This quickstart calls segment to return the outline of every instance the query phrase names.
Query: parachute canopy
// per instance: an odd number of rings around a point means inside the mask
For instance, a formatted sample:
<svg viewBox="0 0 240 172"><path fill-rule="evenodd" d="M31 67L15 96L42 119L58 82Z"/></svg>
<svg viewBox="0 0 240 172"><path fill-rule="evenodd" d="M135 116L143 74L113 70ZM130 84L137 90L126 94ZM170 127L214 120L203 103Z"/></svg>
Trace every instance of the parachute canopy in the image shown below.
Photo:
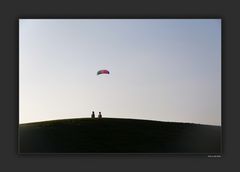
<svg viewBox="0 0 240 172"><path fill-rule="evenodd" d="M107 70L106 69L102 70L99 70L97 73L97 75L104 74L109 74L111 73Z"/></svg>

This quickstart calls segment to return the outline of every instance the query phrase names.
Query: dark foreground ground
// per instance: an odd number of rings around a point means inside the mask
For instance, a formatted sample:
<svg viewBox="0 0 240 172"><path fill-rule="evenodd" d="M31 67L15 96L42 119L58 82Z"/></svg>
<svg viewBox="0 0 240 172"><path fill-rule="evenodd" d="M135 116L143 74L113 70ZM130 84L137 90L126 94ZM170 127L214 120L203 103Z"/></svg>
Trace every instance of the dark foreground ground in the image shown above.
<svg viewBox="0 0 240 172"><path fill-rule="evenodd" d="M19 152L22 153L206 153L210 154L215 153L220 153L221 141L221 127L184 123L177 123L153 121L128 119L105 118L99 119L81 118L83 119L72 119L51 121L35 123L23 124L19 125Z"/></svg>

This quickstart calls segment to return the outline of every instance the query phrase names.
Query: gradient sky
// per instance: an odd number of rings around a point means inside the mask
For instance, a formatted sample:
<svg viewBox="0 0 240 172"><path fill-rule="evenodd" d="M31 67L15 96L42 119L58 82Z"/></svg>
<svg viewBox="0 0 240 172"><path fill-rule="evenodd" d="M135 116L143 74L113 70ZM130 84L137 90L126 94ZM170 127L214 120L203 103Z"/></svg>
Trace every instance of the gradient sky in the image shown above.
<svg viewBox="0 0 240 172"><path fill-rule="evenodd" d="M103 117L148 119L152 120L186 122L216 125L221 125L221 19L215 19L86 19L19 19L19 65L20 69L19 73L20 79L19 88L20 93L19 102L20 108L19 123L25 123L58 119L90 117L92 109L95 113L102 112ZM110 75L95 75L99 69L106 69L110 70Z"/></svg>

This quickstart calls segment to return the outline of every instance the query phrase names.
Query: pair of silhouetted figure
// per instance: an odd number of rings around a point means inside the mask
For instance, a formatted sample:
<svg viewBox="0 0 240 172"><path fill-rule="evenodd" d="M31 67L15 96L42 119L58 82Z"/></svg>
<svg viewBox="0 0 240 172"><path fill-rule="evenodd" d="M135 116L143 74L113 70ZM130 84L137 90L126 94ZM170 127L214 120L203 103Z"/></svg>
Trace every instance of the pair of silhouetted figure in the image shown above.
<svg viewBox="0 0 240 172"><path fill-rule="evenodd" d="M93 110L92 113L91 118L95 118L95 114ZM99 112L98 118L102 118L101 112Z"/></svg>

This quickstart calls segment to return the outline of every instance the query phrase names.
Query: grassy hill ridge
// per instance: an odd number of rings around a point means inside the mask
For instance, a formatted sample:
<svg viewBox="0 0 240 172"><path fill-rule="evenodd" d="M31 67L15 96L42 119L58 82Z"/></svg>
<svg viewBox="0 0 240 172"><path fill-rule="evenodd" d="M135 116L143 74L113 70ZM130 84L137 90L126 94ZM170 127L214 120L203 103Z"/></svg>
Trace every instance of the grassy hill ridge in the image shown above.
<svg viewBox="0 0 240 172"><path fill-rule="evenodd" d="M57 120L33 123L23 124L19 124L20 153L71 153L220 153L221 133L221 127L217 126L171 122L165 122L145 120L109 118L96 119L86 118L81 118L79 119L73 119Z"/></svg>

